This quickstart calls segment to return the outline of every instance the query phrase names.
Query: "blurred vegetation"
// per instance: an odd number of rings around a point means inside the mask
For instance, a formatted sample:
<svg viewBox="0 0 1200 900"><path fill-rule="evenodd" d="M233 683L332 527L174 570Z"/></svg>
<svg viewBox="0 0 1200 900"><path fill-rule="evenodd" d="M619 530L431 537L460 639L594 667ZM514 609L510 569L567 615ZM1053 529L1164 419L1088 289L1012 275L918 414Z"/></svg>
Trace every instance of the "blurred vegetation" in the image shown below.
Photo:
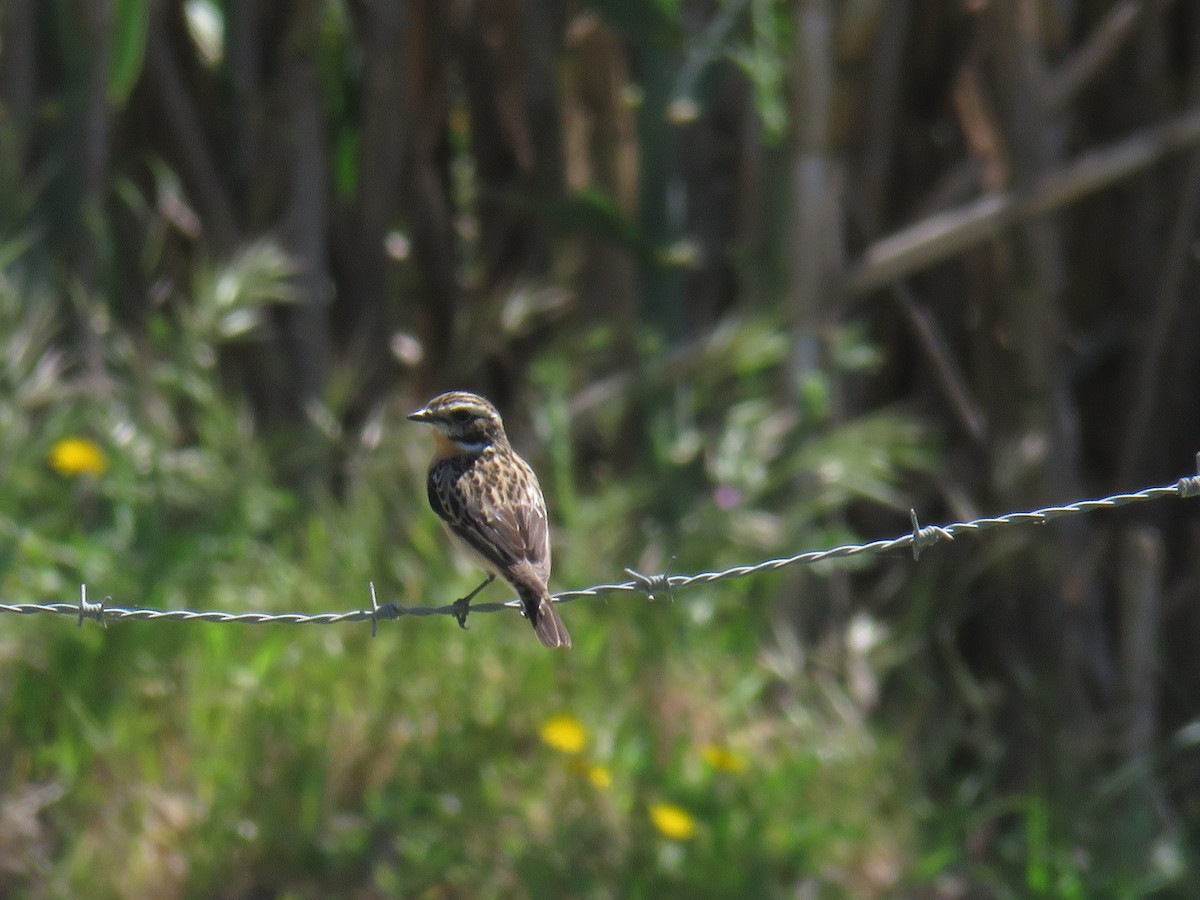
<svg viewBox="0 0 1200 900"><path fill-rule="evenodd" d="M0 602L75 600L81 583L119 606L313 612L364 608L372 580L386 603L445 604L474 586L479 574L452 556L424 496L427 444L402 415L441 388L472 387L497 400L516 445L538 469L554 521L555 590L621 579L623 570L697 572L908 530L910 507L925 521L957 519L1175 480L1200 444L1195 235L1200 207L1200 20L1192 4L721 0L467 2L348 0L6 0L0 10ZM26 897L635 896L1189 897L1200 887L1198 594L1200 533L1185 503L1077 520L899 557L766 575L648 600L581 601L565 607L576 648L547 654L516 615L397 620L369 628L71 622L9 615L0 626L0 895Z"/></svg>
<svg viewBox="0 0 1200 900"><path fill-rule="evenodd" d="M605 894L617 882L655 893L765 891L817 877L845 887L893 880L918 848L912 827L894 828L916 785L890 770L900 751L823 695L839 686L782 688L784 675L760 660L763 620L742 607L775 593L761 583L733 604L715 589L676 604L575 604L569 608L577 645L570 655L546 654L516 617L476 618L464 634L448 619L386 623L374 641L366 629L288 629L146 623L77 630L59 621L18 621L2 642L5 821L0 857L7 889L34 895L416 894L432 891ZM3 595L69 596L81 578L119 602L182 608L313 610L362 607L368 580L379 579L396 598L448 599L469 587L475 573L454 567L422 494L426 447L395 422L342 448L349 474L341 496L283 489L266 440L236 392L222 387L215 361L235 342L260 340L265 315L289 277L277 251L260 245L216 273L200 273L185 315L146 328L173 338L141 344L115 326L106 332L103 368L86 376L53 350L64 334L55 317L26 316L18 284L6 280L0 299L6 369L4 464L14 487L3 500ZM698 436L694 403L654 420L650 430L661 472L621 478L617 489L575 482L567 423L548 392L536 456L565 525L557 549L559 581L578 584L614 576L624 561L650 563L678 545L680 566L732 562L816 535L821 507L886 490L897 467L923 459L917 431L886 419L807 436L796 416L780 417L755 400L754 376L781 364L771 329L748 325L731 330L728 359L746 358L746 370L696 386L727 411L717 444ZM854 478L822 477L824 500L802 509L778 500L788 477L800 477L864 428L888 439L865 453ZM565 743L538 734L557 714L575 731ZM749 463L739 457L747 443L777 448ZM563 359L552 349L538 369L544 379ZM652 810L675 810L656 831ZM714 500L716 486L738 495Z"/></svg>

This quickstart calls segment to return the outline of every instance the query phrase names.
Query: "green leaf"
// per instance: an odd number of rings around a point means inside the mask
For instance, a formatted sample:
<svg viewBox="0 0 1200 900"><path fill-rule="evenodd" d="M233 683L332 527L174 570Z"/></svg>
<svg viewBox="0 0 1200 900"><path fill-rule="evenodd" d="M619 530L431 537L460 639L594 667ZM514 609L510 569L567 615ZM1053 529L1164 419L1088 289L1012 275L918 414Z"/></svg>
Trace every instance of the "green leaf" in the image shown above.
<svg viewBox="0 0 1200 900"><path fill-rule="evenodd" d="M128 98L141 72L145 55L150 16L150 0L116 0L114 14L113 43L107 95L110 103L116 106L122 106Z"/></svg>
<svg viewBox="0 0 1200 900"><path fill-rule="evenodd" d="M360 135L357 130L348 127L340 130L335 137L333 152L334 184L339 199L348 200L353 198L358 188L361 145Z"/></svg>

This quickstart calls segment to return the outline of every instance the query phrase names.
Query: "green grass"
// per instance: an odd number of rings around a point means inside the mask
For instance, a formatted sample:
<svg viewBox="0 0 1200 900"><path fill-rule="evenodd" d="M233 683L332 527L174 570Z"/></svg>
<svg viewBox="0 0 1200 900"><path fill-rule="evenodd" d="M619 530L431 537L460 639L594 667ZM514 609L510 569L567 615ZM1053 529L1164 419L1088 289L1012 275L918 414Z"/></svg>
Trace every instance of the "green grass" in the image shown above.
<svg viewBox="0 0 1200 900"><path fill-rule="evenodd" d="M544 652L517 614L476 615L462 632L449 617L385 622L373 641L365 624L330 627L131 623L75 628L69 620L10 619L5 624L2 795L10 799L30 785L55 785L62 795L29 824L51 857L51 871L8 876L17 892L48 896L243 896L254 890L299 897L336 895L611 896L617 884L629 896L771 894L811 880L835 895L854 892L876 864L902 866L912 834L895 828L912 784L895 774L899 753L880 747L862 726L838 722L818 697L779 699L771 672L748 641L716 632L759 629L754 614L703 627L693 622L687 605L625 598L572 604L565 611L577 643L572 653ZM417 487L398 489L394 508L365 486L336 511L330 503L304 510L275 541L245 540L237 554L222 545L206 580L180 562L137 602L189 608L339 610L363 606L371 577L404 602L444 602L464 592L475 575L448 562L431 515L417 505ZM695 837L672 843L653 831L647 807L661 801L679 804L697 820ZM579 720L589 735L581 755L561 754L538 737L544 720L563 713ZM90 587L127 597L142 575L116 569ZM701 755L708 745L733 747L745 767L717 772ZM565 568L603 578L617 574L579 549ZM418 467L387 472L396 483L420 485ZM607 768L612 785L598 788L586 775L589 765ZM23 579L9 576L4 591L12 596ZM711 603L740 605L732 591Z"/></svg>

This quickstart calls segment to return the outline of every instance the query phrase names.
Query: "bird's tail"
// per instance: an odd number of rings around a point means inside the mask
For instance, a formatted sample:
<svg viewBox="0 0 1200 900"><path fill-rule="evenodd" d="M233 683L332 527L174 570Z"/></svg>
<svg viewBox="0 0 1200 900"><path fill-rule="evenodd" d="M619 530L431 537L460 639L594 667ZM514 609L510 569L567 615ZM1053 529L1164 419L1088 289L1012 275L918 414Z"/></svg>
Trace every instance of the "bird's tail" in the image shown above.
<svg viewBox="0 0 1200 900"><path fill-rule="evenodd" d="M519 591L525 616L532 622L536 634L543 645L549 648L571 648L571 638L547 591L536 592L530 589L523 589Z"/></svg>

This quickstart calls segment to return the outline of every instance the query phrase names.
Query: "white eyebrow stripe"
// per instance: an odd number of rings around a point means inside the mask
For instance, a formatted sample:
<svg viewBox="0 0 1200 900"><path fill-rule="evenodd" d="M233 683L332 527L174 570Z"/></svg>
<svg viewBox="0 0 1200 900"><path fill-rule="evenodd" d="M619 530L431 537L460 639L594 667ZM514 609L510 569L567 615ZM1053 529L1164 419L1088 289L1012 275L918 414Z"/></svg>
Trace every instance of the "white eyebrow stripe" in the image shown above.
<svg viewBox="0 0 1200 900"><path fill-rule="evenodd" d="M477 454L482 452L488 446L488 442L484 441L476 441L470 442L459 439L452 439L454 443L464 451Z"/></svg>

